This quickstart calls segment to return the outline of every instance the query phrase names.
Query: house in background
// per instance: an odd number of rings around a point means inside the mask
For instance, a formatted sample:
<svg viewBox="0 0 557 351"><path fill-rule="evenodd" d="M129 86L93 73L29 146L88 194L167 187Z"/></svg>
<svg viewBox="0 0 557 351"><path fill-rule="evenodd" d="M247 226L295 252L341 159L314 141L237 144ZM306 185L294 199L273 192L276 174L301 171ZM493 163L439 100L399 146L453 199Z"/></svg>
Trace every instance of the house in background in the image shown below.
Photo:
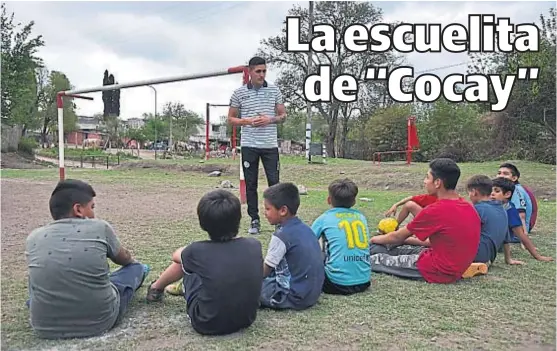
<svg viewBox="0 0 557 351"><path fill-rule="evenodd" d="M85 140L102 140L104 133L102 132L103 128L102 121L101 119L96 117L82 116L78 116L77 123L76 121L77 130L67 134L67 139L66 143L68 144L81 146Z"/></svg>
<svg viewBox="0 0 557 351"><path fill-rule="evenodd" d="M127 127L131 129L138 129L142 128L145 124L145 120L143 118L139 118L135 117L136 118L130 118L126 120L122 120L126 127Z"/></svg>

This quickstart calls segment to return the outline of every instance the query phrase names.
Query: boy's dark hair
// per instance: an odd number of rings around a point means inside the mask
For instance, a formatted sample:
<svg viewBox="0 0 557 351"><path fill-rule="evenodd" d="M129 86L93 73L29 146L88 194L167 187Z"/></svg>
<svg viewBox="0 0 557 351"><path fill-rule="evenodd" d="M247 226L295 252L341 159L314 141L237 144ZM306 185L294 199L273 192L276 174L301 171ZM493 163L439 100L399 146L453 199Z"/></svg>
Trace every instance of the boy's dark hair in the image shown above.
<svg viewBox="0 0 557 351"><path fill-rule="evenodd" d="M289 213L292 215L296 215L300 204L300 197L298 188L295 184L286 182L288 183L279 183L272 186L268 188L264 191L263 197L274 207L279 209L285 205L288 209Z"/></svg>
<svg viewBox="0 0 557 351"><path fill-rule="evenodd" d="M472 189L478 190L481 195L485 196L489 196L492 192L493 184L492 180L487 176L483 175L475 175L469 179L466 186L468 191L469 190L474 190Z"/></svg>
<svg viewBox="0 0 557 351"><path fill-rule="evenodd" d="M501 177L497 177L492 180L492 186L500 188L503 192L504 193L510 192L511 193L510 197L512 198L515 189L515 185L511 180Z"/></svg>
<svg viewBox="0 0 557 351"><path fill-rule="evenodd" d="M333 207L350 208L355 205L356 201L356 197L358 193L358 188L356 184L352 181L348 179L343 179L341 180L336 180L331 183L328 188L329 195L331 199L331 203Z"/></svg>
<svg viewBox="0 0 557 351"><path fill-rule="evenodd" d="M520 173L518 169L514 164L508 163L504 163L500 165L499 168L506 168L510 170L512 175L517 177L517 182L520 177Z"/></svg>
<svg viewBox="0 0 557 351"><path fill-rule="evenodd" d="M457 184L461 173L459 168L455 161L451 159L447 158L437 158L432 160L429 165L431 173L434 179L438 179L442 180L444 185L445 189L450 190L455 190Z"/></svg>
<svg viewBox="0 0 557 351"><path fill-rule="evenodd" d="M53 191L50 198L49 203L50 212L53 219L57 220L70 217L73 206L77 203L84 206L88 204L97 195L91 185L79 180L67 179L59 182Z"/></svg>
<svg viewBox="0 0 557 351"><path fill-rule="evenodd" d="M241 205L239 200L235 195L228 191L220 189L205 194L200 200L197 207L197 213L200 225L203 230L207 232L212 241L227 241L236 237L239 231L240 223L242 217L241 210Z"/></svg>
<svg viewBox="0 0 557 351"><path fill-rule="evenodd" d="M250 67L254 67L260 65L266 65L266 61L264 58L256 56L250 59L248 64Z"/></svg>

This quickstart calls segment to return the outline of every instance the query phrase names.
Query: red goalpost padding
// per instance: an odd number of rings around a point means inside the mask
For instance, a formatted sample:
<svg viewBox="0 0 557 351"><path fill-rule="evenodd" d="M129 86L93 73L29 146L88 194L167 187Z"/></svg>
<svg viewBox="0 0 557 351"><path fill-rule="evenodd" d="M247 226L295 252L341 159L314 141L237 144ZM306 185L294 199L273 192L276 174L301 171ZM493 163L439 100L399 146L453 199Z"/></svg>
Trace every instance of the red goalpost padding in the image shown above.
<svg viewBox="0 0 557 351"><path fill-rule="evenodd" d="M242 73L242 78L243 84L247 84L249 77L246 65L242 65L218 71L196 74L185 75L162 78L110 85L64 91L57 92L58 132L59 164L59 176L60 180L65 180L64 147L65 149L64 135L64 129L63 122L64 118L63 111L63 98L77 98L89 100L94 100L90 97L80 95L83 94L121 89L151 85L175 82L207 78ZM243 174L240 156L240 199L242 203L246 203L245 183L243 180ZM232 147L235 155L236 149L236 129L234 126L233 130Z"/></svg>

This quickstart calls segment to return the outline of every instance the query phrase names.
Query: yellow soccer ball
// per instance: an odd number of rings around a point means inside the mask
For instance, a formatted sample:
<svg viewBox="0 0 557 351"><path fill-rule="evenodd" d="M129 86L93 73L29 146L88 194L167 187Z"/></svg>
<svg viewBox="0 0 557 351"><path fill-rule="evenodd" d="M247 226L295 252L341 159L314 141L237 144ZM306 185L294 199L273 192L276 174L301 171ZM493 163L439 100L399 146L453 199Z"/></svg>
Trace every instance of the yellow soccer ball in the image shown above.
<svg viewBox="0 0 557 351"><path fill-rule="evenodd" d="M388 234L395 231L399 225L396 219L392 218L383 218L379 223L377 228L381 234Z"/></svg>

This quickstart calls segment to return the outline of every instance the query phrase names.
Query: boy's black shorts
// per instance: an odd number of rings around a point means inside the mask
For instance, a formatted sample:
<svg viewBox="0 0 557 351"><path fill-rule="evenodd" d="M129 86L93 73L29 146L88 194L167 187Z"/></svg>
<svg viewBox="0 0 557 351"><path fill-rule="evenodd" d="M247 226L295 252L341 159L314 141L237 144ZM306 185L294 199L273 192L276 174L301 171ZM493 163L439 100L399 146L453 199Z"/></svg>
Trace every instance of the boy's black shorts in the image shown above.
<svg viewBox="0 0 557 351"><path fill-rule="evenodd" d="M330 281L326 275L325 276L322 290L324 293L338 295L351 295L357 293L362 292L366 290L371 286L371 282L367 282L362 284L350 286L344 286L336 284Z"/></svg>

